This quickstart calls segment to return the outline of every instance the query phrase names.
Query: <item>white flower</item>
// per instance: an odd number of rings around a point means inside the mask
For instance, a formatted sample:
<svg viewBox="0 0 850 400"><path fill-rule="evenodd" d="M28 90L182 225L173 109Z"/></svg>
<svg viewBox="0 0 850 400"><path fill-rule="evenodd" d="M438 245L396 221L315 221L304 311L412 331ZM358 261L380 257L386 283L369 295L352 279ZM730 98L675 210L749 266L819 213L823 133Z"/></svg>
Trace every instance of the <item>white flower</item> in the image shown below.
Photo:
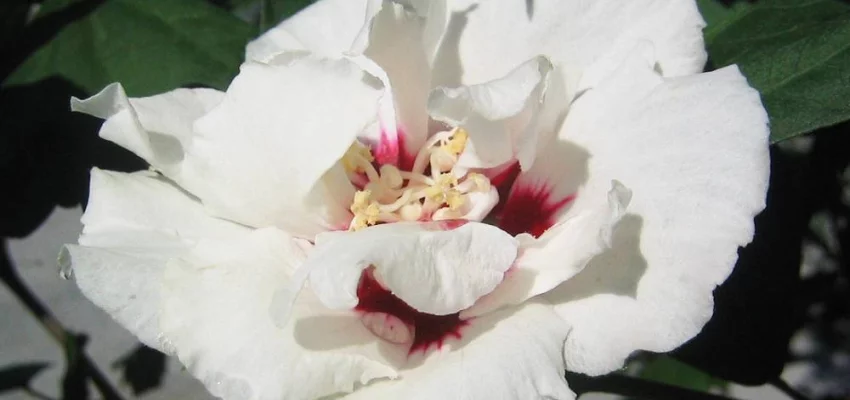
<svg viewBox="0 0 850 400"><path fill-rule="evenodd" d="M703 74L702 22L693 1L653 0L506 0L467 4L461 1L411 1L407 4L375 1L322 0L248 45L248 60L226 93L205 89L181 89L148 98L128 99L116 84L87 100L71 102L74 109L107 119L99 134L145 158L156 172L122 173L94 170L80 244L66 247L81 291L150 346L177 356L214 395L229 399L306 399L343 394L362 399L572 399L563 369L598 375L617 369L634 350L670 351L695 335L712 315L712 290L730 274L738 248L752 239L754 215L763 208L768 171L767 120L758 95L734 66Z"/></svg>

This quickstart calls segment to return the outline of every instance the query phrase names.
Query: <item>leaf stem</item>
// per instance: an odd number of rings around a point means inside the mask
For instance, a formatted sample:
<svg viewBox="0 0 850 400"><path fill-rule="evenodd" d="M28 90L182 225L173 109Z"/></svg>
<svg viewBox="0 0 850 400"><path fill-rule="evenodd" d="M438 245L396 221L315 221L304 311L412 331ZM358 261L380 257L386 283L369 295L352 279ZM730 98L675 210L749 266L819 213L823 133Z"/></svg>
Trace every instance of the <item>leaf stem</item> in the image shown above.
<svg viewBox="0 0 850 400"><path fill-rule="evenodd" d="M774 378L767 382L785 394L785 395L794 400L809 400L807 397L789 385L789 384L779 377Z"/></svg>
<svg viewBox="0 0 850 400"><path fill-rule="evenodd" d="M3 245L4 256L0 261L0 278L25 307L40 323L55 341L65 350L70 345L77 346L75 339L50 312L20 278L9 259L4 240ZM85 372L91 379L95 387L105 400L122 400L123 398L118 390L114 388L106 376L87 355L82 348L78 348L79 361Z"/></svg>

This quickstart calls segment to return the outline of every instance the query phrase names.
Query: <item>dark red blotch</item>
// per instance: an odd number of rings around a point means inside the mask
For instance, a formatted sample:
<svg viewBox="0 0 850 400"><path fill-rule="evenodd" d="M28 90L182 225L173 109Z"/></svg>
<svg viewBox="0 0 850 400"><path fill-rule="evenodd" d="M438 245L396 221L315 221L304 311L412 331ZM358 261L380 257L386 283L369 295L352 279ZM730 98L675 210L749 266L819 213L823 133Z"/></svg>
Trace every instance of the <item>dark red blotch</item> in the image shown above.
<svg viewBox="0 0 850 400"><path fill-rule="evenodd" d="M367 269L361 277L357 291L359 302L355 310L361 312L381 312L395 316L415 328L414 340L407 354L413 354L420 350L424 353L433 347L439 349L444 343L446 339L452 337L460 340L462 328L469 322L461 319L458 313L441 316L423 313L413 308L384 288L375 279L371 269Z"/></svg>

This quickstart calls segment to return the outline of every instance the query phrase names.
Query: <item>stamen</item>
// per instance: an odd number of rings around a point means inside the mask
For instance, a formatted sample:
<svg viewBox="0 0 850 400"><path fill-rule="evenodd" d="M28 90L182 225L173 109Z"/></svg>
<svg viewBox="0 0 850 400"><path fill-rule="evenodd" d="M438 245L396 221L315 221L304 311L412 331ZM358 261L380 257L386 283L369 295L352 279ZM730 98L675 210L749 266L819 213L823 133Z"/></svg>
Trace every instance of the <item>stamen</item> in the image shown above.
<svg viewBox="0 0 850 400"><path fill-rule="evenodd" d="M410 181L415 182L423 183L430 186L434 184L434 180L426 175L405 171L398 171L401 177Z"/></svg>
<svg viewBox="0 0 850 400"><path fill-rule="evenodd" d="M450 171L457 161L457 157L445 149L443 145L439 148L435 149L431 152L430 159L432 175L437 175L440 173Z"/></svg>
<svg viewBox="0 0 850 400"><path fill-rule="evenodd" d="M462 219L473 204L469 192L490 192L490 182L485 176L457 166L458 157L463 152L468 141L468 133L459 127L449 131L439 132L428 139L417 154L411 171L402 171L395 165L385 164L376 169L373 156L368 147L357 141L352 144L342 159L343 164L351 179L364 189L355 193L350 209L353 214L349 230L359 230L379 223L405 221ZM423 172L430 166L428 176Z"/></svg>
<svg viewBox="0 0 850 400"><path fill-rule="evenodd" d="M468 133L462 128L456 128L451 138L443 147L452 154L456 156L462 153L465 148L466 143L468 138Z"/></svg>
<svg viewBox="0 0 850 400"><path fill-rule="evenodd" d="M406 204L399 209L398 213L401 219L407 221L416 221L420 219L422 215L423 207L418 201Z"/></svg>
<svg viewBox="0 0 850 400"><path fill-rule="evenodd" d="M400 188L403 184L403 179L398 168L389 164L380 166L380 174L381 182L388 187L392 189L396 189Z"/></svg>
<svg viewBox="0 0 850 400"><path fill-rule="evenodd" d="M427 197L436 202L445 202L447 193L457 184L457 179L451 174L442 174L435 178L435 184L424 190Z"/></svg>
<svg viewBox="0 0 850 400"><path fill-rule="evenodd" d="M467 193L471 191L488 192L491 186L489 179L485 176L479 173L470 173L465 180L456 187L457 190L462 193Z"/></svg>
<svg viewBox="0 0 850 400"><path fill-rule="evenodd" d="M446 194L446 199L445 201L448 205L451 210L456 210L460 208L465 202L464 196L456 190L453 190Z"/></svg>
<svg viewBox="0 0 850 400"><path fill-rule="evenodd" d="M409 202L413 191L409 189L405 190L401 197L400 197L394 202L390 204L380 206L380 211L383 213L389 213L393 212L397 210Z"/></svg>
<svg viewBox="0 0 850 400"><path fill-rule="evenodd" d="M378 222L381 210L377 202L371 201L371 191L369 190L356 191L350 210L355 214L348 229L353 230L359 230L375 224Z"/></svg>
<svg viewBox="0 0 850 400"><path fill-rule="evenodd" d="M355 140L346 152L341 160L344 168L350 172L362 172L363 162L370 165L374 158L369 148L358 141Z"/></svg>
<svg viewBox="0 0 850 400"><path fill-rule="evenodd" d="M422 147L416 157L414 163L412 170L413 173L419 174L423 173L428 162L431 149L436 143L445 141L447 139L451 136L451 132L447 131L439 132L432 136Z"/></svg>

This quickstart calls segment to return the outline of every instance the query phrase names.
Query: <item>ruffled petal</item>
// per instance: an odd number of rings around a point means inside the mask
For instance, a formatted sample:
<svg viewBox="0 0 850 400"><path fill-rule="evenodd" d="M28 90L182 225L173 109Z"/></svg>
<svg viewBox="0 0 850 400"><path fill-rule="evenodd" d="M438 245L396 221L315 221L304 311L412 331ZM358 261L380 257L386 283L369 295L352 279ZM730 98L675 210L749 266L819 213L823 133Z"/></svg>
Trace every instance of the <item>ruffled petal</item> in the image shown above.
<svg viewBox="0 0 850 400"><path fill-rule="evenodd" d="M552 313L551 306L530 302L518 307L504 310L473 320L464 332L465 339L449 345L420 359L413 360L408 368L400 371L400 378L392 381L377 381L346 396L345 400L374 399L401 399L420 400L443 399L475 400L482 399L504 400L525 399L547 399L570 400L576 397L568 387L563 374L564 367L561 349L569 328Z"/></svg>
<svg viewBox="0 0 850 400"><path fill-rule="evenodd" d="M484 314L508 305L520 304L530 298L549 291L580 272L592 257L611 247L611 236L613 228L624 215L631 197L631 191L618 182L613 181L607 195L607 201L584 201L573 207L563 221L544 234L539 239L527 234L522 234L516 237L520 242L520 254L513 269L509 271L502 283L491 293L479 299L474 306L461 312L461 318L469 318Z"/></svg>
<svg viewBox="0 0 850 400"><path fill-rule="evenodd" d="M368 22L380 8L381 0L323 0L315 2L295 15L285 20L248 44L246 50L246 59L264 62L281 52L296 50L307 50L317 54L334 57L349 52L352 48Z"/></svg>
<svg viewBox="0 0 850 400"><path fill-rule="evenodd" d="M194 376L200 379L213 395L227 399L312 399L352 390L376 378L394 378L397 374L392 364L400 362L404 352L375 339L355 315L328 310L308 294L301 297L293 309L289 324L284 327L277 326L269 313L275 289L290 279L292 272L303 258L300 247L286 234L274 228L264 228L224 247L218 242L201 242L189 256L171 261L167 266L163 286L163 308L160 327L179 358ZM399 356L394 360L387 357Z"/></svg>
<svg viewBox="0 0 850 400"><path fill-rule="evenodd" d="M246 63L230 87L221 105L196 122L197 136L185 155L180 183L200 198L213 214L255 227L276 226L301 237L310 238L320 232L347 226L351 216L348 210L354 191L338 161L363 129L376 121L378 102L383 89L381 82L346 59L323 59L303 54L295 54L273 60L272 64Z"/></svg>
<svg viewBox="0 0 850 400"><path fill-rule="evenodd" d="M183 160L185 149L192 140L193 132L192 126L195 121L220 103L224 97L224 93L211 89L178 89L154 96L142 98L128 98L120 84L114 82L93 97L83 100L74 97L71 101L71 110L81 112L106 120L100 130L98 135L131 151L171 177L178 175L178 164Z"/></svg>
<svg viewBox="0 0 850 400"><path fill-rule="evenodd" d="M252 231L242 226L207 216L200 203L164 179L148 171L131 174L93 170L90 201L83 219L85 226L79 245L68 245L64 255L72 265L73 277L85 295L148 345L179 357L196 377L201 379L212 393L226 398L245 399L311 398L352 390L355 383L363 384L374 378L396 376L395 369L406 353L375 339L354 314L329 311L308 294L301 296L293 309L292 322L286 329L276 327L269 312L274 289L288 281L303 256L302 245L290 236L274 228Z"/></svg>
<svg viewBox="0 0 850 400"><path fill-rule="evenodd" d="M661 352L672 350L697 334L712 314L712 291L729 275L736 261L738 248L752 240L754 216L763 209L769 169L767 116L758 96L735 66L700 75L665 79L655 70L651 47L638 47L629 59L606 81L584 94L573 104L559 137L587 151L587 181L583 184L576 201L590 198L615 178L634 191L628 210L611 233L611 248L592 258L583 271L544 296L573 328L564 351L568 369L589 374L601 374L620 368L628 354L640 349Z"/></svg>
<svg viewBox="0 0 850 400"><path fill-rule="evenodd" d="M503 77L492 81L480 84L453 88L441 87L434 90L429 98L428 109L432 118L450 125L464 128L470 134L466 148L459 158L457 165L468 168L493 168L517 158L523 167L528 168L533 161L534 152L526 149L536 149L537 141L529 137L538 135L538 114L544 100L548 79L548 75L553 66L542 56L527 61Z"/></svg>
<svg viewBox="0 0 850 400"><path fill-rule="evenodd" d="M594 82L616 66L639 41L651 41L658 50L658 65L664 76L682 76L702 71L706 58L702 36L703 21L694 1L642 0L624 2L616 0L599 0L590 2L578 0L543 0L502 2L466 0L454 0L449 2L452 15L443 45L449 51L442 51L435 68L456 71L458 83L473 84L500 78L529 58L542 54L551 58L554 64L564 66L566 70L581 72L591 68L596 70Z"/></svg>
<svg viewBox="0 0 850 400"><path fill-rule="evenodd" d="M479 223L469 222L455 229L443 230L438 223L400 223L373 226L357 232L333 232L320 235L307 260L301 268L309 272L309 287L327 307L334 309L352 309L358 304L357 289L363 270L373 265L376 279L396 296L418 311L435 315L448 315L469 307L479 298L493 290L513 263L517 254L517 244L514 238L495 227Z"/></svg>
<svg viewBox="0 0 850 400"><path fill-rule="evenodd" d="M238 225L209 217L204 213L201 205L164 179L149 171L128 174L92 169L89 202L82 219L84 229L78 245L67 245L60 258L63 263L69 263L73 277L85 295L135 334L148 346L169 352L170 348L162 340L158 322L160 312L161 280L165 264L172 257L184 255L202 237L226 240L246 234L248 230Z"/></svg>

